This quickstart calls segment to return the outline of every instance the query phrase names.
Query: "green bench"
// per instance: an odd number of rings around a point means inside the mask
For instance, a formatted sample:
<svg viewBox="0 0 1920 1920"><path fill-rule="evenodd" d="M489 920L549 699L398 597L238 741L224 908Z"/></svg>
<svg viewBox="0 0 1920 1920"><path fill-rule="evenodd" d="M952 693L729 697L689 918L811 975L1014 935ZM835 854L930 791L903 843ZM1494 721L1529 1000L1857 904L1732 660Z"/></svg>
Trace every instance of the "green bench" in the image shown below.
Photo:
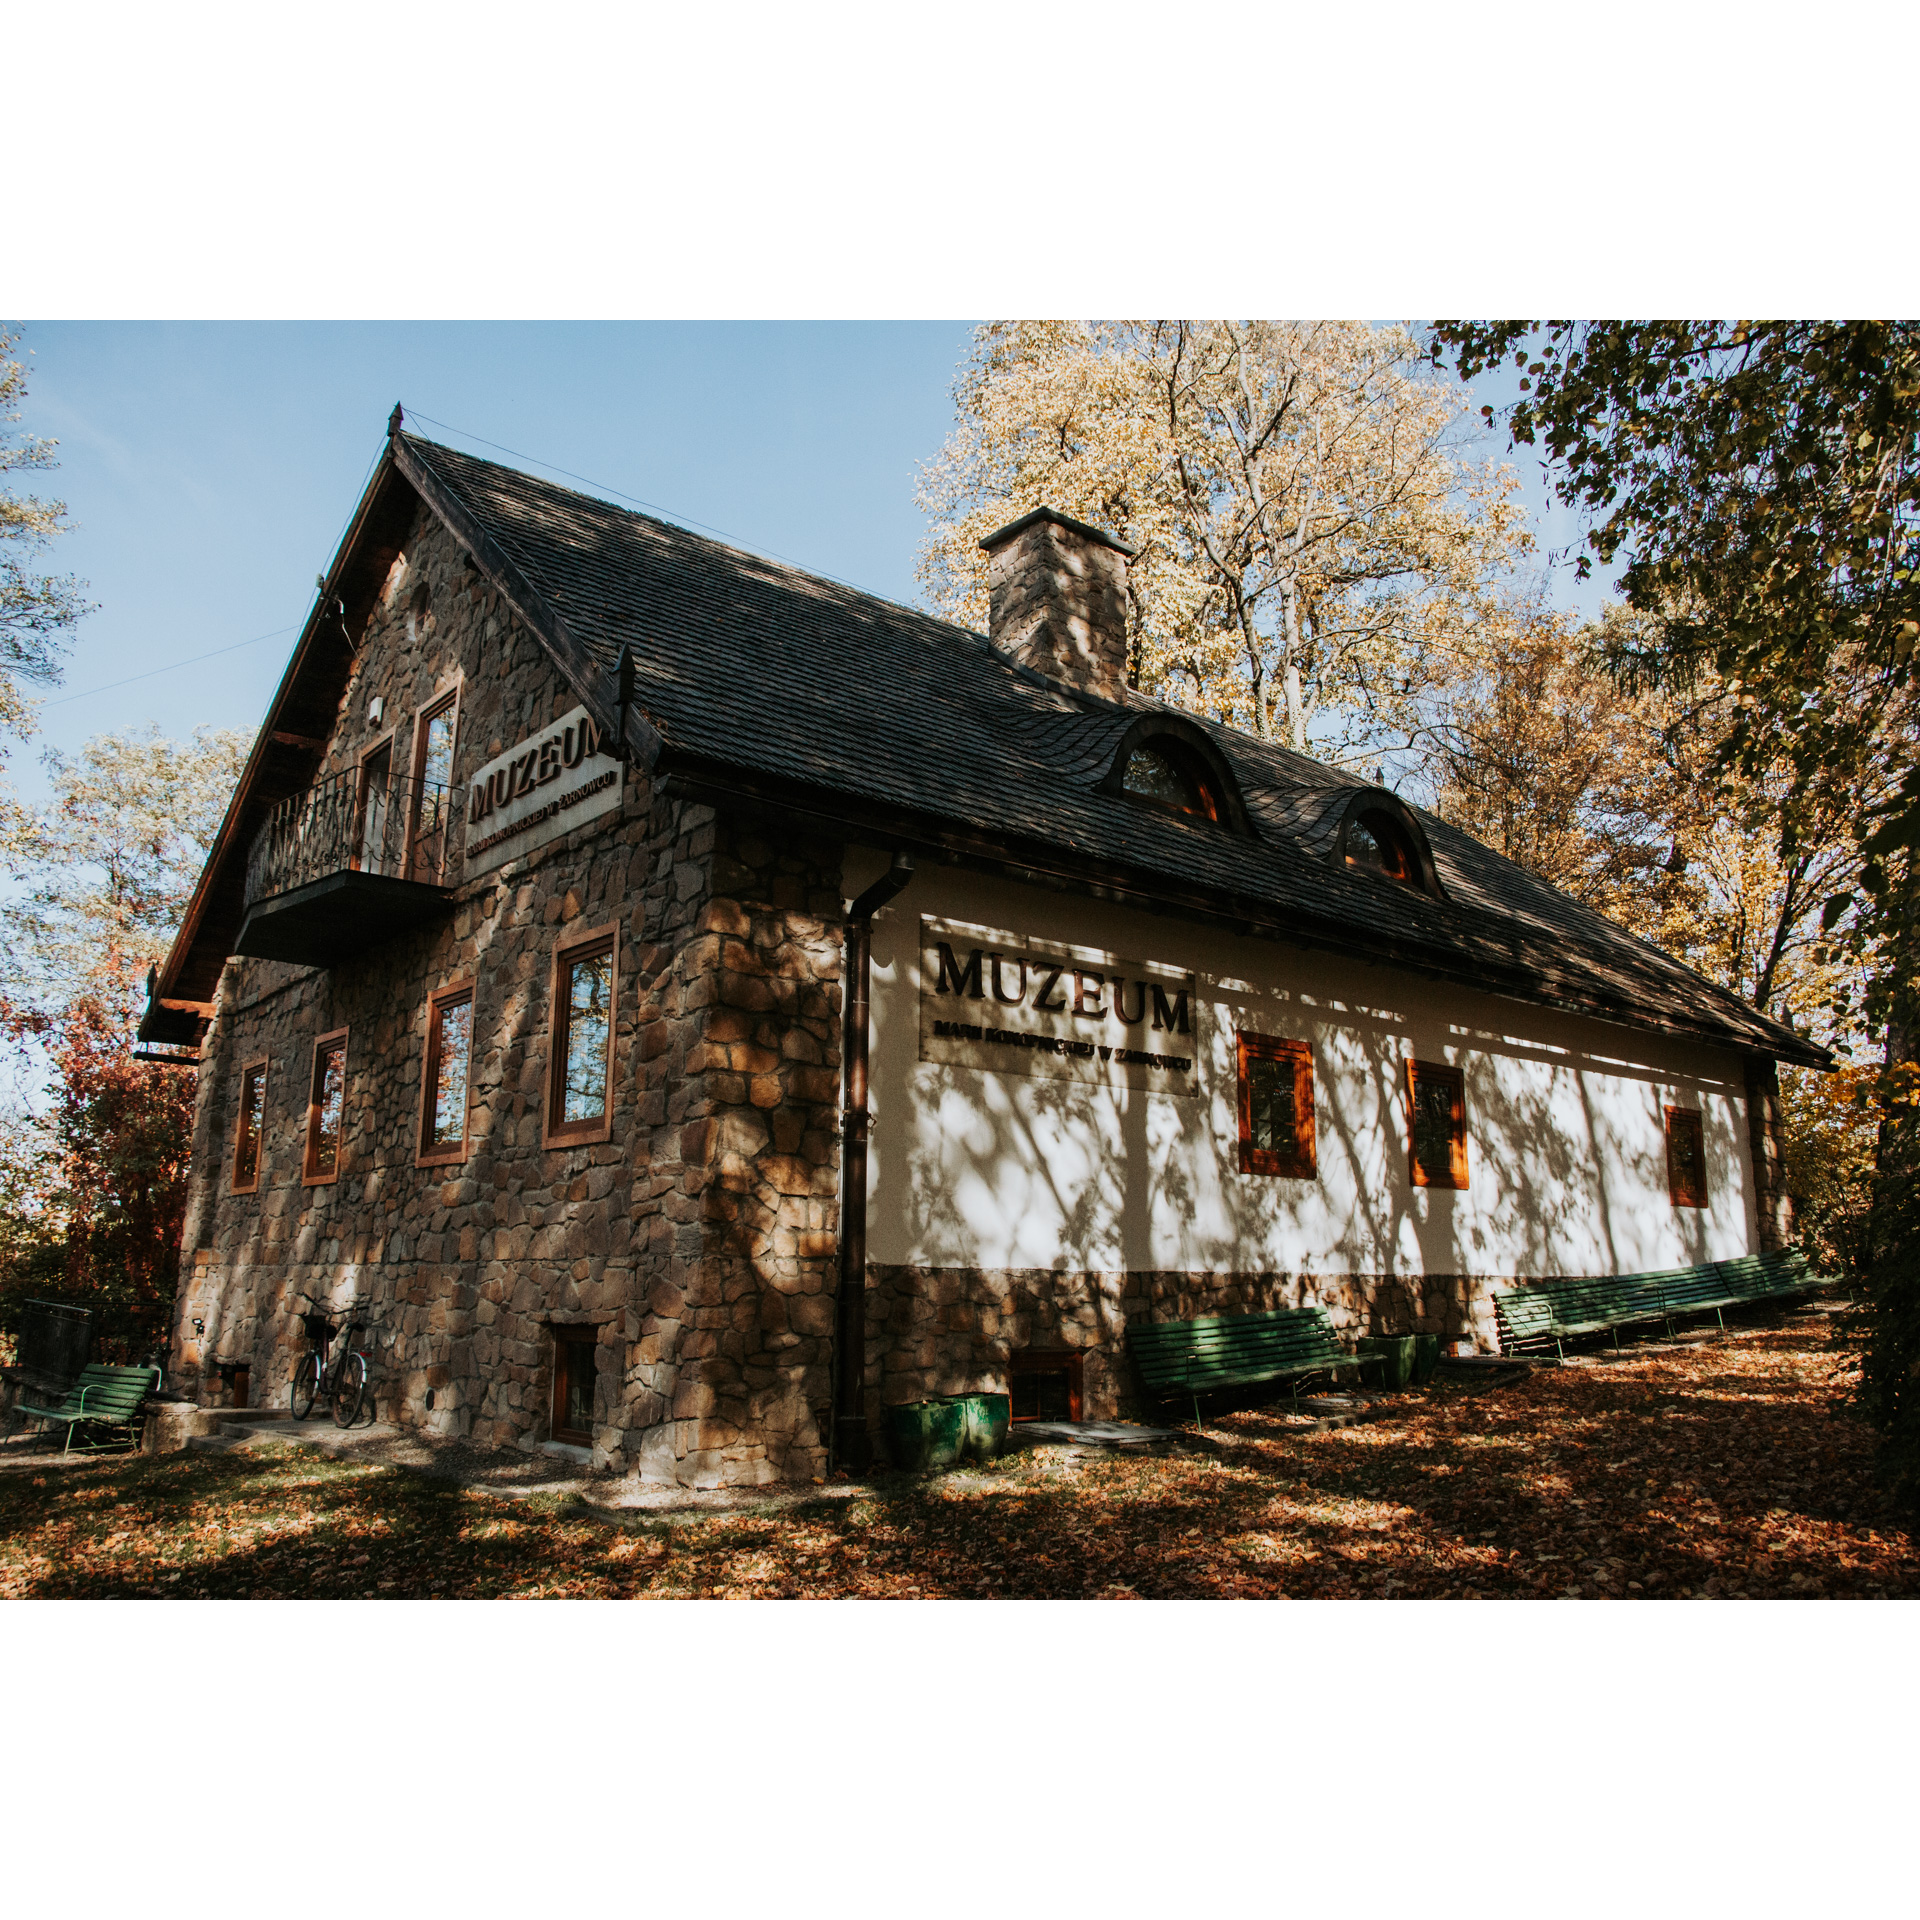
<svg viewBox="0 0 1920 1920"><path fill-rule="evenodd" d="M1191 1395L1199 1424L1199 1391L1292 1379L1296 1395L1300 1380L1318 1374L1360 1369L1363 1359L1343 1349L1324 1310L1315 1307L1240 1315L1225 1315L1156 1323L1134 1322L1127 1329L1128 1344L1141 1380L1150 1398Z"/></svg>
<svg viewBox="0 0 1920 1920"><path fill-rule="evenodd" d="M1665 1271L1569 1281L1496 1293L1492 1296L1503 1353L1551 1340L1558 1354L1566 1337L1591 1332L1614 1332L1633 1324L1660 1321L1670 1329L1676 1315L1712 1310L1723 1328L1725 1307L1785 1298L1819 1289L1830 1281L1814 1273L1802 1252L1792 1249Z"/></svg>
<svg viewBox="0 0 1920 1920"><path fill-rule="evenodd" d="M160 1381L156 1368L96 1364L87 1366L57 1407L45 1407L22 1401L16 1410L33 1419L65 1424L67 1431L63 1453L73 1448L76 1429L109 1429L108 1438L82 1443L82 1450L115 1444L114 1428L119 1430L117 1438L138 1445L141 1406Z"/></svg>

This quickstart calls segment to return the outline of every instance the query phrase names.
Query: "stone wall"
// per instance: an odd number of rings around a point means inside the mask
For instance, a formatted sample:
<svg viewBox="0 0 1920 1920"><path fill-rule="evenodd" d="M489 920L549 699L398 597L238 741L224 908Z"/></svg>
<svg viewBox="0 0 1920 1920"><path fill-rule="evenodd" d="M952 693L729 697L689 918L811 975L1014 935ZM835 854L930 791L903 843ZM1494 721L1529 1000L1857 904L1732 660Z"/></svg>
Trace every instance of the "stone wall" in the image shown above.
<svg viewBox="0 0 1920 1920"><path fill-rule="evenodd" d="M1152 1415L1156 1410L1140 1404L1124 1344L1128 1323L1307 1307L1323 1307L1347 1344L1363 1334L1430 1332L1448 1343L1466 1337L1486 1351L1498 1348L1490 1291L1518 1283L1510 1278L1457 1275L1318 1275L969 1269L875 1265L869 1271L867 1375L874 1432L880 1437L883 1406L969 1390L1005 1391L1009 1353L1027 1349L1076 1350L1082 1355L1083 1410L1087 1418Z"/></svg>
<svg viewBox="0 0 1920 1920"><path fill-rule="evenodd" d="M838 1210L838 1094L842 936L838 844L803 842L760 825L718 815L697 842L706 855L690 938L654 945L643 963L640 1109L662 1143L644 1190L634 1182L635 1235L644 1228L648 1259L634 1305L624 1386L624 1444L644 1475L699 1485L762 1483L824 1472Z"/></svg>
<svg viewBox="0 0 1920 1920"><path fill-rule="evenodd" d="M1794 1200L1786 1185L1783 1121L1777 1063L1772 1058L1750 1057L1745 1068L1751 1162L1754 1172L1755 1199L1760 1250L1767 1253L1782 1250L1792 1242L1794 1223Z"/></svg>
<svg viewBox="0 0 1920 1920"><path fill-rule="evenodd" d="M374 1318L372 1388L379 1417L488 1445L536 1446L549 1435L555 1324L597 1329L595 1463L704 1484L750 1483L822 1470L838 1167L840 851L661 793L631 771L620 811L458 889L449 921L399 937L326 972L236 958L223 975L202 1071L171 1380L207 1403L219 1397L216 1361L248 1361L256 1405L281 1399L303 1345L300 1296L364 1306ZM425 511L366 633L320 773L339 770L463 671L455 781L575 704L545 652ZM620 929L610 1138L553 1150L542 1146L552 952L560 936L613 921ZM428 993L469 976L476 985L467 1160L451 1167L415 1166ZM302 1184L305 1111L314 1037L350 1028L339 1181ZM271 1063L260 1183L251 1195L229 1191L242 1067L263 1055Z"/></svg>

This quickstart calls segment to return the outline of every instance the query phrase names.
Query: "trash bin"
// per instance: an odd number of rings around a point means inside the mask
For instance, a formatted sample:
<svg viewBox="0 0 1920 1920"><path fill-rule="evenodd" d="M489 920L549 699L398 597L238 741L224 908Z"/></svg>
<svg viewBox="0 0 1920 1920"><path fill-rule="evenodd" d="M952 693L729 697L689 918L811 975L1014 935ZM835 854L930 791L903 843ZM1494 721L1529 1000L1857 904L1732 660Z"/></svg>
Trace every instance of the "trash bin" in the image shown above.
<svg viewBox="0 0 1920 1920"><path fill-rule="evenodd" d="M926 1471L952 1466L960 1459L966 1443L968 1423L964 1396L888 1406L885 1410L888 1432L895 1464L907 1471Z"/></svg>
<svg viewBox="0 0 1920 1920"><path fill-rule="evenodd" d="M1422 1334L1414 1336L1415 1348L1412 1370L1412 1385L1424 1386L1432 1380L1437 1369L1441 1348L1440 1337Z"/></svg>
<svg viewBox="0 0 1920 1920"><path fill-rule="evenodd" d="M997 1458L1004 1449L1010 1426L1010 1394L980 1393L949 1397L963 1406L965 1419L962 1447L964 1457L972 1461L987 1462Z"/></svg>
<svg viewBox="0 0 1920 1920"><path fill-rule="evenodd" d="M1411 1382L1415 1361L1416 1335L1399 1336L1369 1336L1358 1340L1356 1352L1362 1357L1376 1364L1380 1371L1380 1385L1387 1390L1400 1390Z"/></svg>

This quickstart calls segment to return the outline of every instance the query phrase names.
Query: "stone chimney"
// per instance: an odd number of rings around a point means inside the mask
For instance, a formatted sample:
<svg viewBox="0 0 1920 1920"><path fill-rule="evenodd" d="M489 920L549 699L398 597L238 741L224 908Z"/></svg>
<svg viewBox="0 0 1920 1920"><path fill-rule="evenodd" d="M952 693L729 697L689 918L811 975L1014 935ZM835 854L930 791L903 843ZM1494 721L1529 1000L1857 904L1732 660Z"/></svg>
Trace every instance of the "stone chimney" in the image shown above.
<svg viewBox="0 0 1920 1920"><path fill-rule="evenodd" d="M989 556L990 642L1018 663L1073 686L1115 700L1126 686L1128 660L1126 559L1135 551L1102 531L1042 506L985 538L980 545Z"/></svg>

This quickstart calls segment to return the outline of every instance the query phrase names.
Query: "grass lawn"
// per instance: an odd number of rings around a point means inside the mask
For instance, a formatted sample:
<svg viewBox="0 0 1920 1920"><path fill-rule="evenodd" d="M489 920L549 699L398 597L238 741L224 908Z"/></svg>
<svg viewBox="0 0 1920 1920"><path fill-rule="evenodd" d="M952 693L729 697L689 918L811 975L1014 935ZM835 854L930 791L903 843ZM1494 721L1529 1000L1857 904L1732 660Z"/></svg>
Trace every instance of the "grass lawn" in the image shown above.
<svg viewBox="0 0 1920 1920"><path fill-rule="evenodd" d="M990 1469L921 1480L882 1473L867 1486L769 1510L633 1514L616 1523L563 1498L510 1501L398 1469L347 1464L288 1446L0 1472L0 1597L987 1596L1055 1597L1662 1596L1842 1597L1920 1594L1920 1555L1906 1519L1887 1505L1870 1475L1871 1436L1844 1404L1823 1322L1791 1321L1690 1348L1632 1351L1623 1361L1545 1370L1504 1388L1441 1386L1396 1397L1388 1417L1346 1430L1306 1434L1259 1408L1210 1420L1203 1452L1065 1467L1041 1454L1016 1455Z"/></svg>

